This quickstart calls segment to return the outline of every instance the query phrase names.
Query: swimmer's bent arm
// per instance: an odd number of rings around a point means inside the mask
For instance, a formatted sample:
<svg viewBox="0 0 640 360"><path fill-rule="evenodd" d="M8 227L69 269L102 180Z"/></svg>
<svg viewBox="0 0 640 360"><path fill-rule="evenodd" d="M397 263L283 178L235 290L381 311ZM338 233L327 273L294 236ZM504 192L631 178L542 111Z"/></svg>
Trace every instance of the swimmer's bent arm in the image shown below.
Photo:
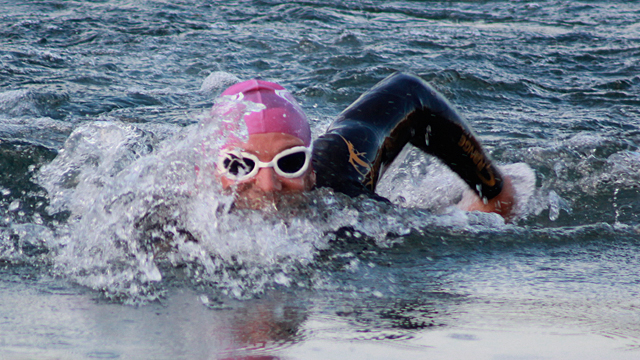
<svg viewBox="0 0 640 360"><path fill-rule="evenodd" d="M509 220L514 204L514 191L510 180L500 172L482 148L472 130L445 99L425 81L413 75L396 73L377 84L341 113L328 129L314 144L314 165L318 178L317 186L328 186L352 196L362 193L373 193L379 178L407 143L439 158L465 181L479 198L466 209L498 213Z"/></svg>

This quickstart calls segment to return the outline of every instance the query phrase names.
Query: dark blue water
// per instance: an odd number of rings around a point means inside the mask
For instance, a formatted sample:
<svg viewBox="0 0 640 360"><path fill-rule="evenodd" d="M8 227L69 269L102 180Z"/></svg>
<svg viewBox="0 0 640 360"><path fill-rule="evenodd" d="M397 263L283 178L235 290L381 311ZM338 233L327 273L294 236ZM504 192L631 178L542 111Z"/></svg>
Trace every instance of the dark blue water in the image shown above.
<svg viewBox="0 0 640 360"><path fill-rule="evenodd" d="M167 358L212 359L257 357L290 359L395 358L543 358L566 359L637 358L640 345L640 191L640 25L640 5L633 2L582 1L342 2L52 1L2 1L0 15L0 352L3 358ZM518 219L507 225L496 215L463 212L454 206L464 195L464 185L440 163L409 148L387 174L379 189L394 205L349 198L323 190L308 194L308 205L266 212L232 211L214 178L195 173L194 164L205 170L215 161L203 155L220 144L219 120L208 112L220 90L237 81L257 76L280 83L292 91L310 117L314 135L320 134L337 114L371 86L396 71L414 72L430 82L467 118L497 162L514 178L519 201Z"/></svg>

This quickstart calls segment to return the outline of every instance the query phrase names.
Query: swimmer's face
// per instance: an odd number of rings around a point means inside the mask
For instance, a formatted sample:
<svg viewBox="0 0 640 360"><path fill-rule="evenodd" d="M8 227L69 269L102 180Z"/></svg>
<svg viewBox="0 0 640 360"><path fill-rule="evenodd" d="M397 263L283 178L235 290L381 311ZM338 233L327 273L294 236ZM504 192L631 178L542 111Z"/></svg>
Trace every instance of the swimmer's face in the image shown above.
<svg viewBox="0 0 640 360"><path fill-rule="evenodd" d="M260 167L256 175L244 180L235 180L220 174L218 176L224 189L228 191L236 191L236 206L241 208L260 209L277 204L281 198L311 190L315 183L315 174L310 163L308 169L298 177L292 178L284 177L277 174L273 167ZM285 150L305 145L302 140L292 135L280 133L251 134L246 142L234 146L243 152L255 155L259 161L267 163L272 161L274 157Z"/></svg>

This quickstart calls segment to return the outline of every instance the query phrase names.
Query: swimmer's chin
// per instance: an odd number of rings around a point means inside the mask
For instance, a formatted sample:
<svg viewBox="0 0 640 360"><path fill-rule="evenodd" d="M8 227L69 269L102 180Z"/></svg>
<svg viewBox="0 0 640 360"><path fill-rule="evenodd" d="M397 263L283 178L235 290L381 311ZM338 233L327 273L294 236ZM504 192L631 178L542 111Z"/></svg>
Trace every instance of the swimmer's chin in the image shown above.
<svg viewBox="0 0 640 360"><path fill-rule="evenodd" d="M269 211L278 211L281 209L298 205L305 203L306 199L303 193L287 193L283 194L265 194L250 196L236 195L234 202L234 207L238 209Z"/></svg>
<svg viewBox="0 0 640 360"><path fill-rule="evenodd" d="M267 197L248 198L237 196L234 202L234 207L238 209L257 210L269 210L273 208L277 208L277 199L271 199Z"/></svg>

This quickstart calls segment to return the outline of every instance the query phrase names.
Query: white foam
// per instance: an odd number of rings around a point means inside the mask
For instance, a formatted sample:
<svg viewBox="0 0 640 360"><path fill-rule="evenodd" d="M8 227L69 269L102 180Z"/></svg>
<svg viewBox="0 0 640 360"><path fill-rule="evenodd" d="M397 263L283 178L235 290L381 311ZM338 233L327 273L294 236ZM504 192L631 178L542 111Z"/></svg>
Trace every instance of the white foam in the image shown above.
<svg viewBox="0 0 640 360"><path fill-rule="evenodd" d="M391 166L381 180L376 192L402 207L427 209L438 214L451 213L451 206L459 203L464 204L476 198L475 193L452 171L443 163L434 157L423 154L418 149L411 147L406 147ZM517 163L499 166L502 172L511 178L514 186L517 206L514 212L517 218L524 218L531 214L539 213L534 205L537 200L534 196L536 192L536 183L535 172L526 163Z"/></svg>
<svg viewBox="0 0 640 360"><path fill-rule="evenodd" d="M220 91L223 89L240 81L238 77L230 73L222 71L215 71L208 75L204 80L200 88L200 92L205 93L211 94L215 92Z"/></svg>

